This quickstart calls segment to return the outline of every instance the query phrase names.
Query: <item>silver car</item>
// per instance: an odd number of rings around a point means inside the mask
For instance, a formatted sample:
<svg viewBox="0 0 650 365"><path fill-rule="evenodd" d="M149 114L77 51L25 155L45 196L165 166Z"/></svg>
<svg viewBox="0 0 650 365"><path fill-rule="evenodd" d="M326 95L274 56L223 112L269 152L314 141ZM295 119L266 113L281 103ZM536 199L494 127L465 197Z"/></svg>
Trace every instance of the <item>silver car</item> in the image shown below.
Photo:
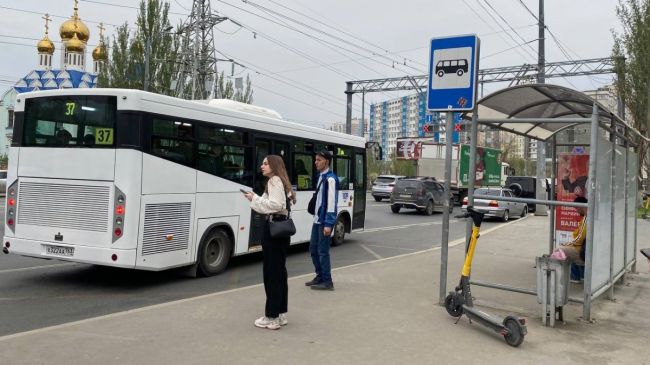
<svg viewBox="0 0 650 365"><path fill-rule="evenodd" d="M495 217L499 218L504 222L508 221L510 217L525 217L528 213L528 207L526 203L479 199L474 199L474 208L478 211L485 213L485 217ZM498 197L515 197L510 189L494 187L496 188L482 188L476 189L474 193L478 195L486 195ZM466 211L468 201L466 197L462 204L462 210Z"/></svg>
<svg viewBox="0 0 650 365"><path fill-rule="evenodd" d="M393 175L379 175L373 183L371 191L373 198L374 196L375 201L380 202L384 198L390 198L394 187L396 182L405 176Z"/></svg>

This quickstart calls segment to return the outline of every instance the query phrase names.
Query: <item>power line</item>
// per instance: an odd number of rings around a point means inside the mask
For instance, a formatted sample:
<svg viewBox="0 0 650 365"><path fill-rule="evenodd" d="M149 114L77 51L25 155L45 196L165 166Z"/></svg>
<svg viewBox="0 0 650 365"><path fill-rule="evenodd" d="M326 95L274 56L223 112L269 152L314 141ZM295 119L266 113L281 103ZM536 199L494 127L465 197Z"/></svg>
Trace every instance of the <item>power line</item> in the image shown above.
<svg viewBox="0 0 650 365"><path fill-rule="evenodd" d="M22 12L32 14L40 16L39 17L43 15L44 14L40 12L21 9L8 7L6 6L0 6L0 9L5 9L18 12ZM89 20L84 18L84 21L87 22L97 24L103 23L105 25L109 25L114 27L118 27L118 25L113 24L101 21L97 21ZM49 14L50 16L63 19L68 19L71 17L67 16L64 16L52 14Z"/></svg>
<svg viewBox="0 0 650 365"><path fill-rule="evenodd" d="M363 50L392 62L399 62L402 60L396 60L383 55L379 54L372 50L354 43L347 40L315 27L278 12L255 3L249 0L241 0L245 3L255 7L274 14L307 28L337 40L341 42ZM345 34L353 38L358 39L357 37L348 33L342 32L337 29L323 23L306 15L299 13L309 19L325 25L337 31ZM390 52L380 47L372 44L372 46L380 49L385 52ZM288 8L272 1L275 4L279 5L288 10ZM407 66L417 71L422 71L413 67ZM366 41L362 40L362 42L367 43Z"/></svg>
<svg viewBox="0 0 650 365"><path fill-rule="evenodd" d="M483 0L488 7L512 30L512 32L514 33L522 40L520 41L526 42L526 41L513 27L487 0ZM537 51L528 44L527 45L534 53ZM480 1L478 5L481 5ZM479 0L477 0L478 3ZM488 15L490 15L489 12Z"/></svg>
<svg viewBox="0 0 650 365"><path fill-rule="evenodd" d="M340 118L341 117L345 117L341 114L337 114L329 110L321 108L321 107L290 97L286 95L280 94L276 92L269 90L258 85L255 86L256 89L260 89L269 93L288 99L301 104L309 106L336 116Z"/></svg>
<svg viewBox="0 0 650 365"><path fill-rule="evenodd" d="M356 36L347 31L336 28L326 23L320 21L308 15L298 11L294 9L289 8L275 1L271 0L266 0L279 6L295 13L303 16L322 25L339 32L374 47L379 49L387 53L392 54L396 54L382 47L370 42ZM412 59L408 58L403 58L411 61L411 62L419 64L426 67L426 65Z"/></svg>
<svg viewBox="0 0 650 365"><path fill-rule="evenodd" d="M272 73L266 73L269 71L259 66L237 57L232 57L224 52L220 51L217 51L225 57L231 59L235 58L243 63L248 65L244 65L240 64L241 66L251 70L252 71L261 76L264 76L281 83L286 84L292 87L297 88L305 92L337 104L343 102L343 100L336 96L321 92L320 94L316 93L310 86L288 78L283 79L274 77ZM248 66L252 64L252 67ZM264 72L258 71L263 70Z"/></svg>
<svg viewBox="0 0 650 365"><path fill-rule="evenodd" d="M321 43L328 44L336 49L337 48L345 51L359 56L363 56L363 54L345 47L338 45L326 40L307 33L301 30L289 25L265 17L256 13L247 10L235 5L229 3L223 0L216 0L224 4L239 10L268 21L304 35L305 36L313 39ZM394 69L396 65L392 59L393 65L384 63L376 59L370 59L375 62ZM408 67L417 70L411 66L406 66ZM375 72L380 74L382 73L372 70ZM399 60L396 64L399 65ZM358 45L354 47L359 48ZM407 73L406 71L402 70L403 72ZM422 72L421 69L417 71ZM287 17L282 15L280 16ZM298 21L292 20L296 22Z"/></svg>
<svg viewBox="0 0 650 365"><path fill-rule="evenodd" d="M496 34L506 43L511 45L512 43L505 39L502 33L508 34L508 31L497 22L495 22L501 29L501 31L497 31L491 24L482 17L480 13L475 10L466 0L462 0L465 5L484 23ZM513 48L519 55L525 59L531 55L524 55L521 51L521 47L516 47L518 48ZM517 44L520 43L516 41L513 43Z"/></svg>

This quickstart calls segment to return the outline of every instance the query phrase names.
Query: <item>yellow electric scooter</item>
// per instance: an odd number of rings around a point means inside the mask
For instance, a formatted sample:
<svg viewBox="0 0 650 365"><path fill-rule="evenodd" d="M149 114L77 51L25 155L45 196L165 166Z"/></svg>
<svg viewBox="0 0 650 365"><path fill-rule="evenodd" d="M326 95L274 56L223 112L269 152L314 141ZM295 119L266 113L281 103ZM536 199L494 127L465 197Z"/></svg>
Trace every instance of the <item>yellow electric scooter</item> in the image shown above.
<svg viewBox="0 0 650 365"><path fill-rule="evenodd" d="M503 320L499 317L484 312L474 307L471 293L469 280L471 269L472 261L478 240L480 227L484 216L484 214L468 206L466 213L456 216L456 218L466 218L471 217L473 221L472 231L461 275L460 284L456 287L454 292L450 292L445 299L445 307L448 313L453 317L460 318L464 313L470 320L475 320L483 325L492 329L504 337L505 341L510 345L516 347L522 343L527 332L525 320L514 316L507 316Z"/></svg>

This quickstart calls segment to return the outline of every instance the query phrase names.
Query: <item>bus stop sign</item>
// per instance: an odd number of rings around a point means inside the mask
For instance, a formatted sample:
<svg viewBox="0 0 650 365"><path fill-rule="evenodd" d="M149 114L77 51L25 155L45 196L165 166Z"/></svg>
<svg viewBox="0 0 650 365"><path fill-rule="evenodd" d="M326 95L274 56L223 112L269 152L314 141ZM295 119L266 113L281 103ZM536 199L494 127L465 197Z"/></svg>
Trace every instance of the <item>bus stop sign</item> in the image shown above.
<svg viewBox="0 0 650 365"><path fill-rule="evenodd" d="M431 40L428 84L427 107L430 111L471 111L475 106L480 39L475 35L464 35L451 37L435 38Z"/></svg>

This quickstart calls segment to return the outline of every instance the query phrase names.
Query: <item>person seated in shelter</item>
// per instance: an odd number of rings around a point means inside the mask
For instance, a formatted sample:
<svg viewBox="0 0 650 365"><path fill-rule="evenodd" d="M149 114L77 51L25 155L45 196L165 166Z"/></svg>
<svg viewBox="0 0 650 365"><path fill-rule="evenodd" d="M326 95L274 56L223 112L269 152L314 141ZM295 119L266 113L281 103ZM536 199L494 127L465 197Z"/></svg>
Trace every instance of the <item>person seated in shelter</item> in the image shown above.
<svg viewBox="0 0 650 365"><path fill-rule="evenodd" d="M561 245L559 249L563 251L567 257L571 262L571 280L576 282L584 278L584 266L586 243L587 227L586 223L587 207L578 207L580 208L575 208L581 218L578 227L572 232L572 240ZM577 203L588 203L587 199L581 196L577 196L573 201Z"/></svg>

